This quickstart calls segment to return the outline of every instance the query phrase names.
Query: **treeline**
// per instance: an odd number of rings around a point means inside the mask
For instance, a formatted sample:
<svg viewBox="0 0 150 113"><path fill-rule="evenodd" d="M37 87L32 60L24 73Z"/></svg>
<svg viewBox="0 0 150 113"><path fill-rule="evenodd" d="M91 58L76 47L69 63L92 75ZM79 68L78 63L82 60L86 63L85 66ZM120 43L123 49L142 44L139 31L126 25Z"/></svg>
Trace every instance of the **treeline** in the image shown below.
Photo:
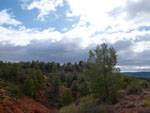
<svg viewBox="0 0 150 113"><path fill-rule="evenodd" d="M62 64L54 62L41 62L37 61L27 62L17 62L19 63L6 62L0 61L0 78L3 80L7 81L16 85L14 91L11 92L15 92L17 96L19 95L26 95L32 97L36 96L37 93L41 90L43 90L45 96L51 101L55 103L61 103L61 105L66 105L72 102L76 97L80 95L79 92L81 92L81 96L90 94L89 93L89 85L85 80L85 78L83 74L84 69L88 67L88 66L87 62L80 61L77 63L72 64L71 62L66 63ZM65 98L68 98L68 94L72 100L68 100L68 103ZM63 89L60 88L65 88L63 92ZM87 88L87 91L83 91L86 90Z"/></svg>

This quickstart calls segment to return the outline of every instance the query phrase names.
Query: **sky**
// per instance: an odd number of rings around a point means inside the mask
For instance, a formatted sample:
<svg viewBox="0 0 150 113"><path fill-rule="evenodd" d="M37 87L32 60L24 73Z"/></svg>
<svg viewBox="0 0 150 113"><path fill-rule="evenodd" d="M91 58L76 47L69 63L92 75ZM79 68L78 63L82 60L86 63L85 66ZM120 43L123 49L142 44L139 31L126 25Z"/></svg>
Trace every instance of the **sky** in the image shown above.
<svg viewBox="0 0 150 113"><path fill-rule="evenodd" d="M5 61L12 61L12 62L37 60L42 61L54 61L62 63L70 61L73 62L77 62L80 60L86 61L88 57L88 53L90 49L94 49L96 45L106 43L113 46L117 52L118 60L117 66L121 68L121 71L150 71L150 15L150 0L0 0L0 60Z"/></svg>

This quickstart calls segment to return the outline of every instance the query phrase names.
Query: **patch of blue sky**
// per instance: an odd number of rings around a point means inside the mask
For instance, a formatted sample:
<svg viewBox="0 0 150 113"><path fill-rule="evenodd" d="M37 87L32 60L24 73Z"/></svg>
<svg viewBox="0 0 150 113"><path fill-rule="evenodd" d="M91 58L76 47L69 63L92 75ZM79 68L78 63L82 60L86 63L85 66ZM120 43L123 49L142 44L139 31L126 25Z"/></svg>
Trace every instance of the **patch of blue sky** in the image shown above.
<svg viewBox="0 0 150 113"><path fill-rule="evenodd" d="M137 29L140 31L149 31L150 30L150 26L142 26Z"/></svg>
<svg viewBox="0 0 150 113"><path fill-rule="evenodd" d="M66 14L69 9L69 6L66 4L65 3L63 7L57 7L57 8L56 12L51 13L46 20L47 21L46 23L50 25L52 28L56 28L56 30L63 32L64 27L65 28L68 29L72 29L72 25L78 23L80 19L81 18L77 16L67 17Z"/></svg>
<svg viewBox="0 0 150 113"><path fill-rule="evenodd" d="M45 17L45 21L43 22L38 20L37 17L39 13L37 9L27 10L23 10L21 7L21 1L19 0L0 0L0 11L5 10L3 9L8 9L8 13L11 13L14 17L14 18L22 23L22 25L26 27L27 28L31 28L29 29L36 28L42 30L50 28L54 28L58 31L63 32L63 30L64 28L69 29L71 29L73 24L78 23L78 22L80 19L80 18L75 16L71 17L67 17L66 14L66 12L70 10L70 8L67 3L64 2L64 5L61 7L57 7L56 11L49 12L51 13Z"/></svg>
<svg viewBox="0 0 150 113"><path fill-rule="evenodd" d="M1 3L0 7L0 11L5 10L3 9L7 9L8 11L8 13L12 14L16 20L20 21L23 25L29 28L31 28L35 25L32 24L36 24L33 22L35 22L35 18L38 14L37 10L35 9L31 11L23 10L22 10L21 6L21 2L18 0L0 0L0 5Z"/></svg>

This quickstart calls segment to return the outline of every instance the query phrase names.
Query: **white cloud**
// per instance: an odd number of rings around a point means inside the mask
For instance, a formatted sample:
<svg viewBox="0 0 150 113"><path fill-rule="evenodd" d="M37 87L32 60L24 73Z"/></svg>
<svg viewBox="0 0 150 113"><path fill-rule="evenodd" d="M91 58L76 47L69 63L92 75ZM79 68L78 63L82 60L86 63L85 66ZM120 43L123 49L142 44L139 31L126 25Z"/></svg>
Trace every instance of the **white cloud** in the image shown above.
<svg viewBox="0 0 150 113"><path fill-rule="evenodd" d="M123 70L122 72L139 72L144 71L142 72L147 71L149 72L150 66L133 66L127 65L129 66L117 66Z"/></svg>
<svg viewBox="0 0 150 113"><path fill-rule="evenodd" d="M49 43L54 42L61 40L62 36L62 34L60 32L56 31L52 28L51 28L41 31L34 29L28 29L22 26L20 29L7 28L0 26L0 42L4 44L13 44L15 46L26 46L32 42L30 41L37 40L49 40L50 38L51 42Z"/></svg>
<svg viewBox="0 0 150 113"><path fill-rule="evenodd" d="M25 9L29 10L38 9L39 13L38 17L37 17L40 21L44 21L47 15L48 16L52 11L56 11L56 7L61 6L63 6L63 0L24 0L23 5L22 3L22 8Z"/></svg>
<svg viewBox="0 0 150 113"><path fill-rule="evenodd" d="M5 10L0 11L0 25L4 25L4 24L16 26L21 24L21 22L17 20L15 20L13 15L8 13L8 10L4 9Z"/></svg>
<svg viewBox="0 0 150 113"><path fill-rule="evenodd" d="M150 41L139 41L141 42L137 42L136 45L133 45L132 48L135 53L141 53L145 51L150 50ZM150 34L149 33L149 35L150 35Z"/></svg>
<svg viewBox="0 0 150 113"><path fill-rule="evenodd" d="M70 17L71 16L80 16L80 22L78 23L89 23L96 31L105 32L109 26L109 31L107 32L116 32L121 31L125 32L136 29L141 26L150 26L150 20L149 22L150 17L149 13L150 9L150 1L148 0L105 0L67 0L69 5L70 5L70 11L66 12L66 16Z"/></svg>
<svg viewBox="0 0 150 113"><path fill-rule="evenodd" d="M115 25L114 24L113 18L110 18L109 14L108 16L108 12L115 8L119 6L124 6L124 5L126 1L127 0L115 0L115 3L114 0L67 0L69 5L70 5L70 8L72 13L67 13L68 16L79 16L81 17L81 21L89 22L89 23L95 27L97 27L97 29L102 30L106 29L109 26Z"/></svg>

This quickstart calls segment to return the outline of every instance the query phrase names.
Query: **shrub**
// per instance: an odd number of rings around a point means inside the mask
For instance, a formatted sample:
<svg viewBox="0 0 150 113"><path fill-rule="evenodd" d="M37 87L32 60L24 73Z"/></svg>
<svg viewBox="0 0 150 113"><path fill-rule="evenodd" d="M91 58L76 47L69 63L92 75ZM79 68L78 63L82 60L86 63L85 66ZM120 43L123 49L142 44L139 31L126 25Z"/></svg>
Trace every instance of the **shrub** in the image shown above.
<svg viewBox="0 0 150 113"><path fill-rule="evenodd" d="M146 107L150 107L150 97L148 97L143 101L143 105Z"/></svg>
<svg viewBox="0 0 150 113"><path fill-rule="evenodd" d="M140 85L137 80L133 80L135 81L132 81L130 85L128 86L127 90L127 94L138 94L142 92L142 89Z"/></svg>
<svg viewBox="0 0 150 113"><path fill-rule="evenodd" d="M118 102L118 96L117 92L112 92L110 96L108 97L108 101L112 103L110 104L114 104Z"/></svg>
<svg viewBox="0 0 150 113"><path fill-rule="evenodd" d="M81 98L81 99L78 105L72 104L68 106L64 107L60 110L60 113L109 113L109 108L106 104L106 106L98 105L94 99L90 96L86 97Z"/></svg>
<svg viewBox="0 0 150 113"><path fill-rule="evenodd" d="M150 107L150 101L146 100L143 102L143 104L144 106L149 107Z"/></svg>
<svg viewBox="0 0 150 113"><path fill-rule="evenodd" d="M18 98L20 97L20 89L19 88L15 88L11 90L12 96L14 96Z"/></svg>
<svg viewBox="0 0 150 113"><path fill-rule="evenodd" d="M145 80L140 80L140 84L142 88L148 88L149 87L149 83Z"/></svg>
<svg viewBox="0 0 150 113"><path fill-rule="evenodd" d="M8 86L6 83L0 83L0 88L2 88Z"/></svg>

